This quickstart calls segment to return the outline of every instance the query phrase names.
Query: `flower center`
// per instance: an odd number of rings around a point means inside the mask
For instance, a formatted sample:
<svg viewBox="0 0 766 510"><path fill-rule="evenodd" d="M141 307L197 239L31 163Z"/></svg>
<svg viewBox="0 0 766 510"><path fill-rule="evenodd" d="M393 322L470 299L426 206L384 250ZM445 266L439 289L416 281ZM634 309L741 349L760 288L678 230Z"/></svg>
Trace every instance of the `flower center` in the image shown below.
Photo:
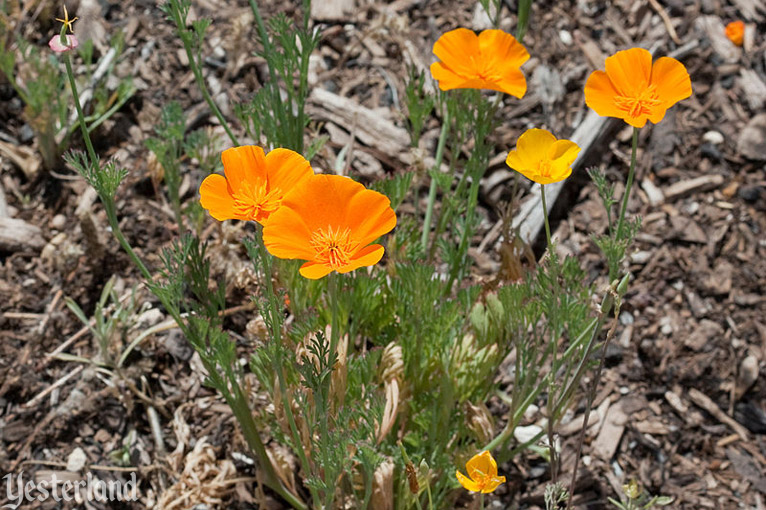
<svg viewBox="0 0 766 510"><path fill-rule="evenodd" d="M276 188L268 191L265 183L258 185L249 185L243 182L243 186L235 193L232 196L234 200L234 210L239 214L254 220L260 219L263 215L267 216L275 211L280 207L282 199L282 193L280 189Z"/></svg>
<svg viewBox="0 0 766 510"><path fill-rule="evenodd" d="M543 177L550 178L551 174L551 161L546 159L547 160L542 160L538 162L538 168L537 168L539 175Z"/></svg>
<svg viewBox="0 0 766 510"><path fill-rule="evenodd" d="M495 67L491 62L479 57L478 62L475 57L471 56L470 58L478 78L484 81L491 82L499 82L500 76Z"/></svg>
<svg viewBox="0 0 766 510"><path fill-rule="evenodd" d="M655 85L651 85L641 92L637 97L615 96L614 100L617 108L627 112L631 118L636 118L642 115L650 115L653 111L661 102Z"/></svg>
<svg viewBox="0 0 766 510"><path fill-rule="evenodd" d="M339 227L334 230L332 226L328 226L326 230L320 228L313 233L310 242L317 254L316 261L326 264L335 269L348 265L351 257L358 247L358 243L351 240L351 233L349 227L343 230Z"/></svg>

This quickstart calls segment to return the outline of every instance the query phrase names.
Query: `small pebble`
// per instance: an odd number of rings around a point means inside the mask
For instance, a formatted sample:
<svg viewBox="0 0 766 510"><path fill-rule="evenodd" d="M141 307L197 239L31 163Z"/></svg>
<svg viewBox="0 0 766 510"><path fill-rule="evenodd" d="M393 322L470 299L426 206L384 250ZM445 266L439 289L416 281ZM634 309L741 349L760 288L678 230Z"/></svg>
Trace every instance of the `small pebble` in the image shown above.
<svg viewBox="0 0 766 510"><path fill-rule="evenodd" d="M562 31L559 31L559 36L563 44L567 45L568 46L572 44L573 43L573 39L572 34L568 31L564 30L560 30Z"/></svg>
<svg viewBox="0 0 766 510"><path fill-rule="evenodd" d="M714 145L718 145L724 142L724 137L721 133L717 131L712 130L705 133L702 138L704 141Z"/></svg>
<svg viewBox="0 0 766 510"><path fill-rule="evenodd" d="M632 314L630 312L626 311L622 311L619 316L620 323L623 325L627 325L635 323L634 322L634 318Z"/></svg>
<svg viewBox="0 0 766 510"><path fill-rule="evenodd" d="M51 228L58 230L63 230L67 223L67 217L62 214L58 214L53 217L51 224Z"/></svg>

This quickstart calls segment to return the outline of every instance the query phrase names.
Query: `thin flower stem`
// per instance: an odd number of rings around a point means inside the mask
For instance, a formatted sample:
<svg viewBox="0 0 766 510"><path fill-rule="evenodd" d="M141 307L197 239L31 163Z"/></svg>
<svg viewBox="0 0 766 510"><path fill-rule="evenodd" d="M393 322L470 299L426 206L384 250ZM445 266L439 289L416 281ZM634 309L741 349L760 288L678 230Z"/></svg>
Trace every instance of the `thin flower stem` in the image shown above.
<svg viewBox="0 0 766 510"><path fill-rule="evenodd" d="M541 198L543 211L545 231L546 235L547 244L549 252L549 257L551 257L553 253L553 247L550 227L548 215L548 211L545 193L543 184L540 185L541 194Z"/></svg>
<svg viewBox="0 0 766 510"><path fill-rule="evenodd" d="M583 426L580 433L573 471L569 489L569 497L567 503L566 510L571 508L575 490L579 463L581 456L589 419L595 397L596 391L600 382L601 373L604 365L607 349L611 339L614 335L617 323L617 317L619 313L619 304L615 305L615 321L613 325L607 333L604 343L601 347L602 351L596 373L587 397ZM610 311L602 312L602 318Z"/></svg>
<svg viewBox="0 0 766 510"><path fill-rule="evenodd" d="M540 187L546 237L548 248L548 260L550 264L551 276L553 288L553 305L550 310L551 336L552 361L551 366L551 371L554 376L558 369L557 357L558 351L559 327L559 321L558 310L559 302L558 261L555 255L554 246L552 242L551 232L545 190L545 185L541 184ZM551 414L548 423L548 436L550 451L551 477L553 483L555 484L557 480L557 462L553 429L555 420ZM555 378L549 379L548 403L549 409L554 405L555 389Z"/></svg>
<svg viewBox="0 0 766 510"><path fill-rule="evenodd" d="M630 193L634 178L636 163L638 138L639 128L633 127L631 158L630 166L625 188L624 195L617 226L615 238L618 241L622 239L622 233L624 225L624 221L628 204Z"/></svg>
<svg viewBox="0 0 766 510"><path fill-rule="evenodd" d="M187 29L184 24L185 21L182 16L177 0L171 0L170 4L173 12L173 19L175 23L180 37L183 43L190 69L191 69L201 93L213 113L218 119L234 146L239 146L238 140L232 131L227 121L210 94L191 45L191 35L187 34Z"/></svg>
<svg viewBox="0 0 766 510"><path fill-rule="evenodd" d="M483 510L484 508L484 493L482 492L480 493L479 504L479 510Z"/></svg>
<svg viewBox="0 0 766 510"><path fill-rule="evenodd" d="M95 165L97 171L100 173L100 165L91 141L80 102L78 91L71 63L70 57L67 51L64 55L64 60L71 90L80 126L89 156L93 165Z"/></svg>
<svg viewBox="0 0 766 510"><path fill-rule="evenodd" d="M257 225L255 237L264 271L264 288L267 294L269 309L272 341L275 342L275 369L277 376L282 404L300 462L305 473L311 473L311 466L305 453L290 402L284 369L281 340L281 326L279 302L272 283L272 259L265 246L262 234L263 230L261 225ZM319 496L315 488L310 488L312 498L315 502L319 502Z"/></svg>
<svg viewBox="0 0 766 510"><path fill-rule="evenodd" d="M267 29L256 0L249 0L250 6L255 18L258 31L264 50L264 55L266 59L268 71L269 71L271 99L273 105L277 105L281 103L277 86L277 76L273 60L274 51L270 41ZM284 117L284 112L282 108L272 108L278 118L279 126L286 126L286 121ZM299 143L301 148L298 152L302 153L303 139L301 135ZM300 113L304 111L302 105L299 105ZM303 79L303 72L300 77ZM302 123L300 128L303 129ZM302 115L299 116L302 120Z"/></svg>
<svg viewBox="0 0 766 510"><path fill-rule="evenodd" d="M431 179L425 216L421 241L421 245L424 250L427 246L437 189L437 181L432 175ZM443 158L444 150L449 131L450 124L449 109L445 107L446 112L443 121L438 143L434 168L434 172L439 172Z"/></svg>
<svg viewBox="0 0 766 510"><path fill-rule="evenodd" d="M264 471L266 484L281 496L296 510L308 510L307 505L283 486L278 477L274 468L269 459L264 446L260 438L246 399L238 385L234 384L234 395L230 395L228 402L239 422L248 445L258 458L260 468ZM99 193L113 234L147 282L152 282L152 275L142 261L134 251L122 232L117 218L114 197ZM69 55L64 55L65 64L80 126L91 162L95 167L96 172L101 173L100 165L91 141L82 110ZM185 323L178 309L170 302L159 295L155 294L160 300L163 306L176 322L184 335L188 338L192 338L192 333ZM207 367L208 371L215 370L215 367Z"/></svg>
<svg viewBox="0 0 766 510"><path fill-rule="evenodd" d="M122 233L116 213L116 208L113 197L104 193L99 195L104 206L108 221L115 237L128 256L147 281L151 281L151 274L140 258L136 254ZM64 60L71 91L77 114L79 124L91 164L95 167L96 172L101 176L101 169L100 164L92 143L81 106L78 90L73 71L69 54L65 52Z"/></svg>

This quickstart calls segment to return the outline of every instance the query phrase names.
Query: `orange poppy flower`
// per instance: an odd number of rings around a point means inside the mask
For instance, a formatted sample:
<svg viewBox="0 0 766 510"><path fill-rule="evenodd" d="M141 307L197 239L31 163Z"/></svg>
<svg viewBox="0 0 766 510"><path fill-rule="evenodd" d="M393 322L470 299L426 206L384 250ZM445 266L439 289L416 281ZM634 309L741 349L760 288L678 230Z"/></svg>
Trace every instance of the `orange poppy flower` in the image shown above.
<svg viewBox="0 0 766 510"><path fill-rule="evenodd" d="M263 237L265 246L272 255L280 258L307 260L300 268L300 275L310 279L318 279L332 272L347 273L360 267L374 265L380 260L384 252L383 245L369 244L396 226L396 216L386 195L368 189L347 177L335 175L316 175L301 183L285 196L279 209L271 215L264 228Z"/></svg>
<svg viewBox="0 0 766 510"><path fill-rule="evenodd" d="M738 46L742 46L744 38L745 26L744 21L739 20L728 23L725 29L725 34L728 39L734 44Z"/></svg>
<svg viewBox="0 0 766 510"><path fill-rule="evenodd" d="M544 129L529 129L518 138L517 148L509 153L506 162L509 167L517 171L529 179L540 184L548 184L560 181L568 177L572 171L571 167L581 148L574 142L567 140L557 140L554 135Z"/></svg>
<svg viewBox="0 0 766 510"><path fill-rule="evenodd" d="M497 477L498 470L496 462L489 451L484 451L472 457L466 464L468 478L458 470L456 476L459 483L466 489L473 492L491 493L501 484L507 480L504 476Z"/></svg>
<svg viewBox="0 0 766 510"><path fill-rule="evenodd" d="M495 90L520 98L526 93L526 80L519 68L531 57L526 49L511 35L496 29L484 30L478 36L472 31L461 27L443 34L434 44L433 53L442 61L433 63L430 68L433 78L437 80L441 90L462 89L466 88Z"/></svg>
<svg viewBox="0 0 766 510"><path fill-rule="evenodd" d="M217 174L209 175L200 185L201 205L216 219L220 221L231 219L254 221L264 224L271 214L278 210L285 194L298 184L314 175L310 165L301 155L291 150L281 148L275 149L266 154L261 147L249 145L227 149L222 154L225 177Z"/></svg>
<svg viewBox="0 0 766 510"><path fill-rule="evenodd" d="M690 77L683 64L673 58L661 57L652 64L652 57L649 51L641 48L633 48L618 52L606 59L605 66L606 72L594 71L587 80L585 87L585 100L587 105L600 115L620 118L630 125L639 128L644 126L647 120L656 124L664 118L666 110L677 102L689 97L692 92Z"/></svg>

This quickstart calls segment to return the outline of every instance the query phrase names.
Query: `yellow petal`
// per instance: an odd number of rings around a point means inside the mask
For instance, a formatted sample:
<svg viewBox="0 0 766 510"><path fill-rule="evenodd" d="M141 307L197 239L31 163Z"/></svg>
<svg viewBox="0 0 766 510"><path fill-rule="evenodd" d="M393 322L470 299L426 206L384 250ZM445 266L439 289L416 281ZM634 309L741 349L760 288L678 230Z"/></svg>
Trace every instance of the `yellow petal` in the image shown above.
<svg viewBox="0 0 766 510"><path fill-rule="evenodd" d="M499 477L495 476L486 481L482 490L483 493L490 493L494 491L500 484L505 483L506 479L503 475Z"/></svg>
<svg viewBox="0 0 766 510"><path fill-rule="evenodd" d="M561 139L563 140L558 140L551 146L549 159L556 161L561 160L570 165L575 161L580 151L580 147L576 143L569 140Z"/></svg>
<svg viewBox="0 0 766 510"><path fill-rule="evenodd" d="M459 471L456 471L456 476L459 483L467 490L474 492L480 492L482 489L480 485L473 481L468 478Z"/></svg>
<svg viewBox="0 0 766 510"><path fill-rule="evenodd" d="M466 464L466 469L469 477L474 480L481 481L488 476L495 476L497 473L497 466L489 451L483 451L470 459Z"/></svg>
<svg viewBox="0 0 766 510"><path fill-rule="evenodd" d="M520 136L517 142L517 150L522 160L528 164L536 163L542 159L547 158L551 147L556 141L556 137L546 130L533 128L528 130Z"/></svg>

